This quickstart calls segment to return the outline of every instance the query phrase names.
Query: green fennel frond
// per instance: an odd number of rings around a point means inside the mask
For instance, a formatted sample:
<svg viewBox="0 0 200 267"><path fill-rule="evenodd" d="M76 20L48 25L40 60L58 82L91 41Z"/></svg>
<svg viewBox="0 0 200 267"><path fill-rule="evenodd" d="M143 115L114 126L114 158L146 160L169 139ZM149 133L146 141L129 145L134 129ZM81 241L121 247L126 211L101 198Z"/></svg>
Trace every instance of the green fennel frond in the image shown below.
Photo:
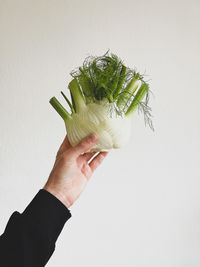
<svg viewBox="0 0 200 267"><path fill-rule="evenodd" d="M82 65L70 73L73 78L77 80L82 94L85 100L86 104L93 102L98 102L106 98L109 102L114 104L115 110L118 114L128 115L133 113L137 108L139 112L143 112L144 116L145 124L148 124L153 131L153 127L151 119L151 110L148 105L149 99L149 85L144 79L144 75L141 75L136 69L132 69L126 66L120 58L114 54L107 51L104 55L100 56L88 56L84 61ZM142 100L145 98L145 101Z"/></svg>

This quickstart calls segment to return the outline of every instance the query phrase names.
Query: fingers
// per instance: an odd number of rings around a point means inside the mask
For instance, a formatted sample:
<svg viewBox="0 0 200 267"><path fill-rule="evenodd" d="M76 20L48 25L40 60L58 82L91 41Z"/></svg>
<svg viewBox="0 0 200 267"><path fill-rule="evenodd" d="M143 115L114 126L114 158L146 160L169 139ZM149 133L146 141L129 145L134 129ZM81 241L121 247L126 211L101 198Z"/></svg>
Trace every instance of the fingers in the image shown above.
<svg viewBox="0 0 200 267"><path fill-rule="evenodd" d="M90 153L86 153L83 155L82 156L83 159L88 162L97 152L88 152Z"/></svg>
<svg viewBox="0 0 200 267"><path fill-rule="evenodd" d="M101 152L95 157L94 158L89 164L90 168L91 168L92 172L100 165L106 156L107 156L108 152Z"/></svg>
<svg viewBox="0 0 200 267"><path fill-rule="evenodd" d="M89 136L84 139L76 146L72 149L75 156L79 156L83 153L87 152L88 150L94 146L94 145L98 140L98 136L95 134L93 134Z"/></svg>

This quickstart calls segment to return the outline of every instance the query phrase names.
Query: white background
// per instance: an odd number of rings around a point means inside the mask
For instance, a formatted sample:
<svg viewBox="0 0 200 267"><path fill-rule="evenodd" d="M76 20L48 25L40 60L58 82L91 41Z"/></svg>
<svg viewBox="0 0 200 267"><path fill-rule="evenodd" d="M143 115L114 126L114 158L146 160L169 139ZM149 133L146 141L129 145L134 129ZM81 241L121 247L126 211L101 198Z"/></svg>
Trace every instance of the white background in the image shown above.
<svg viewBox="0 0 200 267"><path fill-rule="evenodd" d="M112 151L93 176L84 192L75 204L71 207L72 217L66 224L58 240L55 251L47 266L94 267L190 267L200 266L200 177L199 173L200 123L200 77L199 73L200 53L200 2L196 0L184 1L172 0L164 1L142 0L138 1L124 0L81 1L53 0L0 0L0 142L0 232L2 233L10 216L15 210L22 212L47 179L53 164L56 152L65 135L64 123L47 101L54 95L61 100L60 90L67 92L67 85L70 80L69 72L80 64L87 55L101 55L109 49L122 58L127 65L146 73L155 96L151 102L155 132L145 128L142 115L134 114L133 119L132 137L129 145L120 150Z"/></svg>

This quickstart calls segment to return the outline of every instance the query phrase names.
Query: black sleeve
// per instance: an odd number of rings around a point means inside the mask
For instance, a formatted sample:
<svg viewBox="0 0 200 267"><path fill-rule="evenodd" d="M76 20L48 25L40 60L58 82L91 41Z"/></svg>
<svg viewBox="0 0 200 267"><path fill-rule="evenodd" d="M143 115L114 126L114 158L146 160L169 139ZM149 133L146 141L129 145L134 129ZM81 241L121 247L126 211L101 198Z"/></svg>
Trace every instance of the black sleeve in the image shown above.
<svg viewBox="0 0 200 267"><path fill-rule="evenodd" d="M15 212L11 215L4 232L0 237L0 267L40 267L45 266L54 251L56 241L66 222L71 216L70 211L54 196L45 190L41 189L26 208L23 213Z"/></svg>

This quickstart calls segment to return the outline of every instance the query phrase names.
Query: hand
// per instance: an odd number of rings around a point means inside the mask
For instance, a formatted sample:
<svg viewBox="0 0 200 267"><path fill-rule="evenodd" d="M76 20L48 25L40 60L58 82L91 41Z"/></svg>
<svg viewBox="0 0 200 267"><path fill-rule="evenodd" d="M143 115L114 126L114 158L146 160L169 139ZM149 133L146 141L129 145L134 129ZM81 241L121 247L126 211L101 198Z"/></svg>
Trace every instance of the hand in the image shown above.
<svg viewBox="0 0 200 267"><path fill-rule="evenodd" d="M101 152L96 155L90 162L90 159L97 153L95 152L86 153L98 140L97 135L91 135L80 142L77 146L73 147L70 144L67 136L66 136L57 153L56 159L54 165L47 182L43 189L45 189L56 197L68 208L72 205L79 196L84 189L88 181L92 175L94 171L101 163L108 153L109 152Z"/></svg>

